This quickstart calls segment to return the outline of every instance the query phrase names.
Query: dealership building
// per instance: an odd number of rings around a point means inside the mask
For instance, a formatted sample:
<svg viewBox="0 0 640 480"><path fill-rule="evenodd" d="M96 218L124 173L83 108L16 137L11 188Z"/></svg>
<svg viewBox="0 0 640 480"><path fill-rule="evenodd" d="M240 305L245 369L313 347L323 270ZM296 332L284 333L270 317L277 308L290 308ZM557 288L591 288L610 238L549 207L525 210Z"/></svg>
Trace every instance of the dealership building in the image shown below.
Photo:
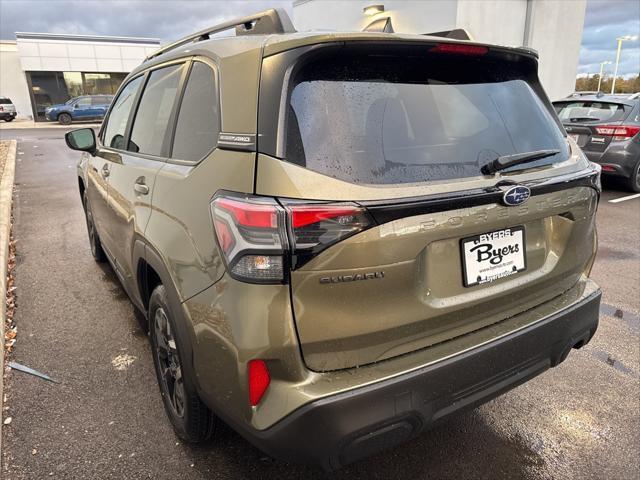
<svg viewBox="0 0 640 480"><path fill-rule="evenodd" d="M542 83L551 100L561 99L574 91L587 0L558 1L552 0L380 0L293 0L293 24L299 30L335 30L360 31L375 22L374 28L386 27L400 33L421 34L463 29L476 41L511 46L523 46L535 49L539 54L539 75Z"/></svg>
<svg viewBox="0 0 640 480"><path fill-rule="evenodd" d="M0 96L9 97L17 108L18 118L29 118L37 120L44 120L44 111L47 106L60 103L81 95L114 94L122 81L131 70L140 64L145 57L159 48L159 39L142 38L28 33L16 32L16 41L0 40Z"/></svg>

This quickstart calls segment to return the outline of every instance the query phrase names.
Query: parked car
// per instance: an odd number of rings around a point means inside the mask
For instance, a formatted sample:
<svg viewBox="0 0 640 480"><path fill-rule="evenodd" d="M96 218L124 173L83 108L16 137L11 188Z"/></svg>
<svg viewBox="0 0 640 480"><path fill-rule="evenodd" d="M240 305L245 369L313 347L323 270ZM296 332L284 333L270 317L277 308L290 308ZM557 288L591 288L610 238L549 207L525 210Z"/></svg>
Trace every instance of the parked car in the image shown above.
<svg viewBox="0 0 640 480"><path fill-rule="evenodd" d="M6 122L10 122L14 120L16 116L16 109L10 98L4 97L0 97L0 118Z"/></svg>
<svg viewBox="0 0 640 480"><path fill-rule="evenodd" d="M602 95L596 96L585 96L578 99L569 98L553 103L556 111L570 137L574 139L590 160L601 165L603 175L617 177L623 180L629 191L640 192L640 94L628 95Z"/></svg>
<svg viewBox="0 0 640 480"><path fill-rule="evenodd" d="M272 10L200 31L155 52L125 79L97 136L92 129L74 130L65 137L70 148L86 152L78 162L78 182L93 255L98 262L109 261L132 301L148 321L154 363L165 410L179 438L195 443L216 435L216 423L223 420L271 456L334 469L410 439L447 415L486 401L554 367L592 338L598 325L600 289L589 277L596 250L595 214L600 194L599 170L567 136L537 78L537 58L534 51L430 36L371 33L296 33L285 13ZM236 29L236 37L208 37L226 29Z"/></svg>
<svg viewBox="0 0 640 480"><path fill-rule="evenodd" d="M106 112L113 98L113 95L89 95L72 98L65 103L51 106L45 109L45 119L52 121L57 121L61 124L68 125L75 121L82 121L103 119Z"/></svg>

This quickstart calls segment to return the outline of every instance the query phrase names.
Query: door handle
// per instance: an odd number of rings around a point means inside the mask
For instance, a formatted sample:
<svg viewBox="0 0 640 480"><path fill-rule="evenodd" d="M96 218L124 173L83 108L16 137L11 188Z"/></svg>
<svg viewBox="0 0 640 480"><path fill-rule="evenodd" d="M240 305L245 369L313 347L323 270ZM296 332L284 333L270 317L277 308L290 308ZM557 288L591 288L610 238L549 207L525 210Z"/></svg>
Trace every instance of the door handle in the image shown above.
<svg viewBox="0 0 640 480"><path fill-rule="evenodd" d="M143 177L139 177L136 181L134 185L134 191L139 194L143 195L147 195L149 192L149 188L145 183L145 178Z"/></svg>
<svg viewBox="0 0 640 480"><path fill-rule="evenodd" d="M104 178L108 177L110 173L110 169L108 164L104 164L101 170L101 173Z"/></svg>

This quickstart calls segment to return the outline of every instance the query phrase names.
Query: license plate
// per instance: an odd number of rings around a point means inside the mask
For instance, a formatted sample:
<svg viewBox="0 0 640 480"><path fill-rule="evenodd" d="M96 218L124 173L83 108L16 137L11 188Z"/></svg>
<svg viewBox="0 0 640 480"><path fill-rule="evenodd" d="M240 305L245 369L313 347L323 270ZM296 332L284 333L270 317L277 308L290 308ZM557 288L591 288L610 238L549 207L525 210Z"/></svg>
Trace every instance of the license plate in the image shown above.
<svg viewBox="0 0 640 480"><path fill-rule="evenodd" d="M523 226L518 226L461 239L461 249L463 268L463 281L465 288L489 282L524 271L526 267L525 239Z"/></svg>

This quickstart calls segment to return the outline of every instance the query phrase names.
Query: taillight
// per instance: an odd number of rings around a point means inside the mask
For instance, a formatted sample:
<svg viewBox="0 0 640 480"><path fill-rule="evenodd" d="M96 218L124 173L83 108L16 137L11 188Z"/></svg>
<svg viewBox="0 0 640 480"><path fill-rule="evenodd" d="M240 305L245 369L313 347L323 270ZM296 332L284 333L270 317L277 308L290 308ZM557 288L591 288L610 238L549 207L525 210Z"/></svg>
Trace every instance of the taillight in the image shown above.
<svg viewBox="0 0 640 480"><path fill-rule="evenodd" d="M365 209L354 203L309 203L282 200L280 204L274 198L247 195L239 196L222 194L215 197L211 204L211 211L218 245L231 275L235 278L253 283L281 283L286 281L287 267L298 268L326 248L373 225L373 221Z"/></svg>
<svg viewBox="0 0 640 480"><path fill-rule="evenodd" d="M624 125L604 125L600 126L595 127L596 132L600 135L614 137L611 139L620 140L625 140L629 139L633 137L640 132L640 126Z"/></svg>
<svg viewBox="0 0 640 480"><path fill-rule="evenodd" d="M248 380L249 400L250 406L257 406L260 402L270 383L270 375L265 361L259 359L257 360L250 360L248 364Z"/></svg>
<svg viewBox="0 0 640 480"><path fill-rule="evenodd" d="M301 266L321 251L334 244L364 230L372 225L373 221L365 209L356 204L351 203L311 204L303 204L296 202L283 202L288 214L290 229L290 242L293 252L292 267L296 268Z"/></svg>
<svg viewBox="0 0 640 480"><path fill-rule="evenodd" d="M463 55L480 56L484 55L488 53L488 48L484 46L478 45L457 44L451 43L441 43L430 49L429 51L435 53L450 53Z"/></svg>
<svg viewBox="0 0 640 480"><path fill-rule="evenodd" d="M273 198L247 196L241 197L219 196L212 201L211 211L218 244L231 275L241 280L258 283L278 283L284 281L284 255L287 245L285 211Z"/></svg>

